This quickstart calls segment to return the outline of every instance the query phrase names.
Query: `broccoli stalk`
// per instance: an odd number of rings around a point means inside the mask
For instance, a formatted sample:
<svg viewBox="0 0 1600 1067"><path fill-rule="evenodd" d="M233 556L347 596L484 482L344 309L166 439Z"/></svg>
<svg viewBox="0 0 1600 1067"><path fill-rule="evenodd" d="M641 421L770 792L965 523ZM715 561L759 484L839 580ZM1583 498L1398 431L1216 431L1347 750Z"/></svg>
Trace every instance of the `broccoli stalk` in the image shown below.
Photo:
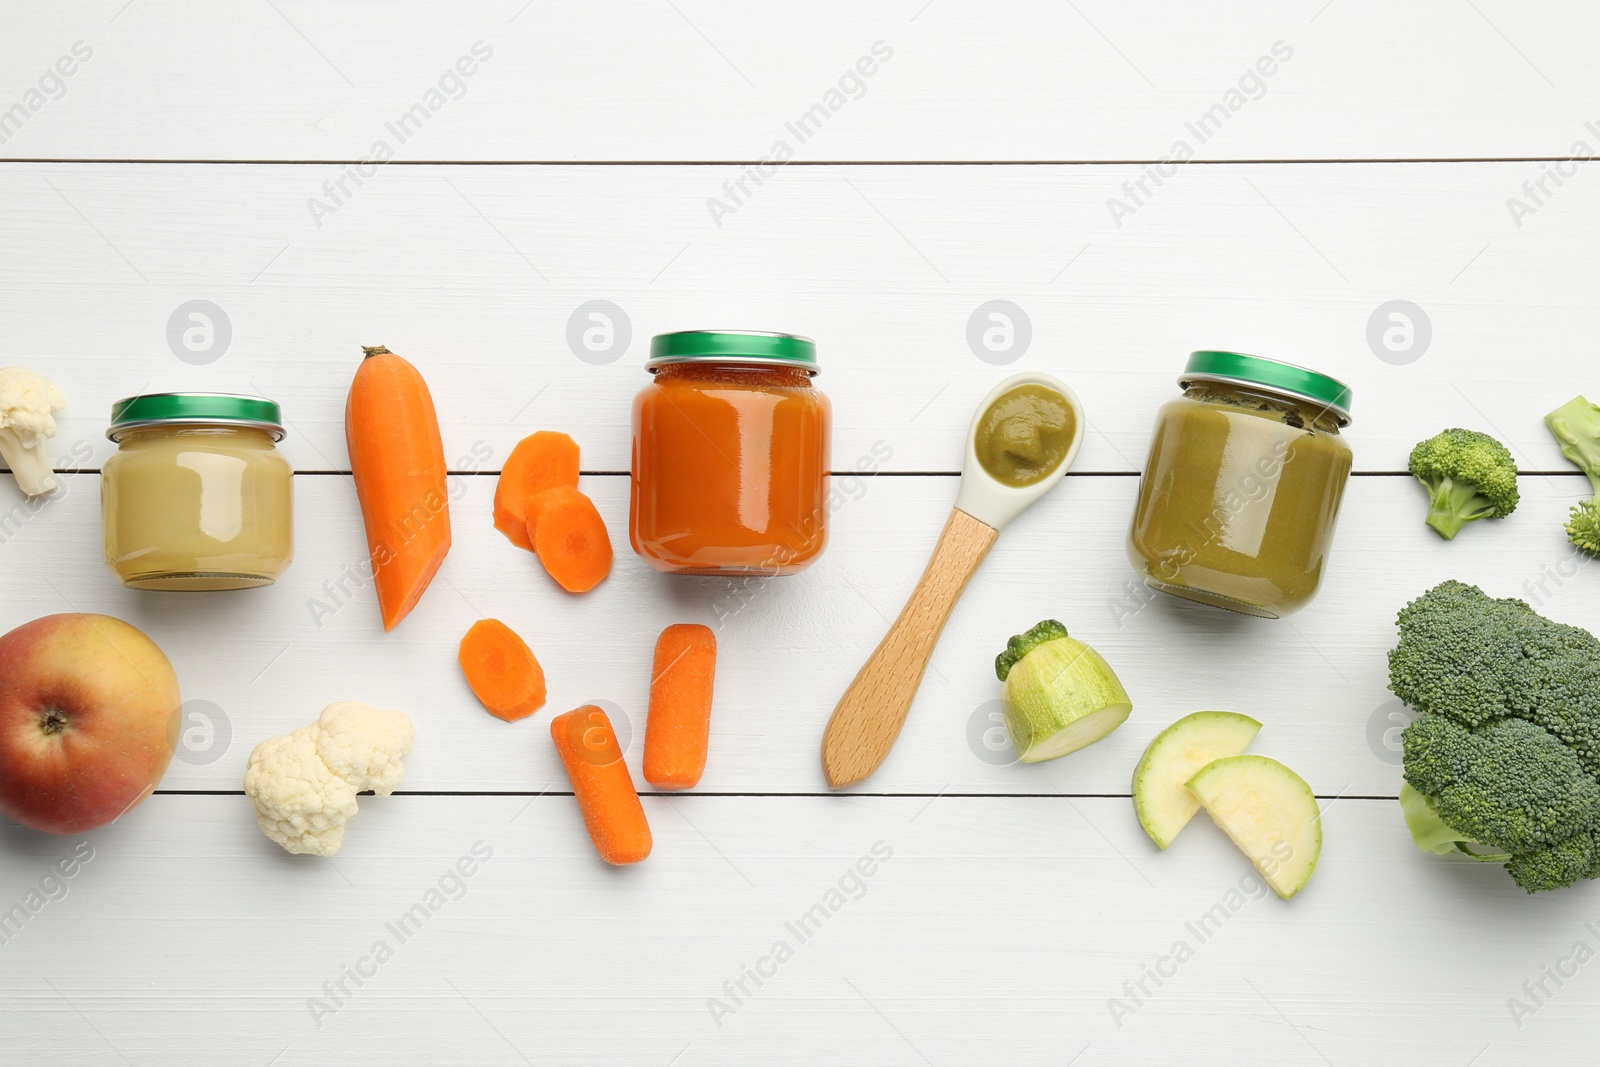
<svg viewBox="0 0 1600 1067"><path fill-rule="evenodd" d="M1590 480L1593 495L1600 496L1600 408L1588 401L1582 396L1578 396L1545 416L1546 425L1557 440L1563 455L1585 472Z"/></svg>
<svg viewBox="0 0 1600 1067"><path fill-rule="evenodd" d="M1473 851L1484 847L1481 843L1472 841L1444 822L1431 802L1408 783L1403 783L1399 793L1399 799L1407 826L1420 850L1438 855L1459 854L1477 861L1504 863L1511 859L1511 853Z"/></svg>
<svg viewBox="0 0 1600 1067"><path fill-rule="evenodd" d="M1496 506L1484 496L1474 484L1456 481L1454 477L1447 475L1436 479L1423 479L1429 490L1429 508L1425 523L1447 540L1453 540L1467 522L1496 515Z"/></svg>
<svg viewBox="0 0 1600 1067"><path fill-rule="evenodd" d="M1545 422L1557 441L1564 456L1585 472L1591 482L1592 498L1574 505L1565 528L1570 541L1578 548L1592 555L1600 556L1600 408L1579 396L1546 415Z"/></svg>
<svg viewBox="0 0 1600 1067"><path fill-rule="evenodd" d="M1426 524L1447 540L1452 540L1468 522L1486 518L1501 518L1513 512L1519 501L1516 465L1511 453L1501 442L1484 433L1453 427L1416 445L1409 456L1409 470L1430 493Z"/></svg>

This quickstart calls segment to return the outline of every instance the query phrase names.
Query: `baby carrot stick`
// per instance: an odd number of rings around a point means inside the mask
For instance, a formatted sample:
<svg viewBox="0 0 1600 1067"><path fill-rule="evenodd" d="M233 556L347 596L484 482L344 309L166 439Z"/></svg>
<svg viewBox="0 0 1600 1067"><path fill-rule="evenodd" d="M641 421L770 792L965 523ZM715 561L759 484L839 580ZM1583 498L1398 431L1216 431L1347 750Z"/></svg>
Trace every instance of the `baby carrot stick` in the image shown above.
<svg viewBox="0 0 1600 1067"><path fill-rule="evenodd" d="M541 507L538 516L534 546L540 561L552 578L568 592L583 593L593 588L609 574L613 559L613 551L605 525L593 502L581 492L574 491L555 502Z"/></svg>
<svg viewBox="0 0 1600 1067"><path fill-rule="evenodd" d="M703 774L707 754L716 657L716 637L708 627L697 624L674 624L662 632L655 649L644 754L644 778L661 789L686 789L695 786Z"/></svg>
<svg viewBox="0 0 1600 1067"><path fill-rule="evenodd" d="M364 347L365 357L356 373L347 399L346 428L349 457L365 526L384 631L390 631L413 609L439 568L451 546L446 465L434 406L426 383L413 365L382 346Z"/></svg>
<svg viewBox="0 0 1600 1067"><path fill-rule="evenodd" d="M579 449L571 437L560 432L538 431L519 442L505 462L498 480L494 502L494 525L515 545L531 551L533 547L527 533L526 503L532 496L557 486L577 487L579 477Z"/></svg>
<svg viewBox="0 0 1600 1067"><path fill-rule="evenodd" d="M642 862L651 852L653 838L609 720L603 710L591 704L552 718L551 735L572 787L594 847L602 859L615 866Z"/></svg>
<svg viewBox="0 0 1600 1067"><path fill-rule="evenodd" d="M474 694L491 714L505 721L514 721L531 715L545 703L546 689L544 674L536 658L521 637L499 620L481 619L472 626L459 644L458 661Z"/></svg>

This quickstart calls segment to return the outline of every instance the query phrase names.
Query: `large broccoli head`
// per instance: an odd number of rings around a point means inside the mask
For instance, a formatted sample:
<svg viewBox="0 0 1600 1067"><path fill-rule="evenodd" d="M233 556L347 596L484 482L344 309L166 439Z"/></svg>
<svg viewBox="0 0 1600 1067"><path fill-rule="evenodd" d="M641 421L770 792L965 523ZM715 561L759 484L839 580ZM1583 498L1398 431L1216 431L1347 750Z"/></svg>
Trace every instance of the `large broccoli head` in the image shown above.
<svg viewBox="0 0 1600 1067"><path fill-rule="evenodd" d="M1409 470L1429 491L1427 524L1447 540L1455 537L1467 522L1488 518L1499 518L1513 513L1519 501L1516 464L1509 450L1499 441L1485 433L1453 427L1416 445L1409 456Z"/></svg>
<svg viewBox="0 0 1600 1067"><path fill-rule="evenodd" d="M1497 851L1516 883L1531 892L1559 888L1600 873L1600 641L1585 630L1545 620L1519 599L1492 599L1476 587L1448 580L1409 604L1399 614L1400 641L1389 657L1391 690L1422 716L1403 734L1405 780L1428 803L1425 814L1407 811L1418 844L1451 840L1470 854L1483 845Z"/></svg>

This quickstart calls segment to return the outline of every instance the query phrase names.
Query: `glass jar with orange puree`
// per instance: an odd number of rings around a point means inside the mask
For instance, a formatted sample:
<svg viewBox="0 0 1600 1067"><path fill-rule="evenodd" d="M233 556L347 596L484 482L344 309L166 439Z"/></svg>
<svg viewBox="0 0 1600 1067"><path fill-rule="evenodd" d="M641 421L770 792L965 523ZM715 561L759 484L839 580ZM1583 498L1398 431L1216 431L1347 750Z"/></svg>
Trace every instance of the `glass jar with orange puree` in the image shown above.
<svg viewBox="0 0 1600 1067"><path fill-rule="evenodd" d="M654 377L634 401L630 527L633 550L659 571L681 574L794 574L821 555L827 540L831 406L811 382L818 369L814 343L790 334L736 331L686 331L655 336L647 368Z"/></svg>

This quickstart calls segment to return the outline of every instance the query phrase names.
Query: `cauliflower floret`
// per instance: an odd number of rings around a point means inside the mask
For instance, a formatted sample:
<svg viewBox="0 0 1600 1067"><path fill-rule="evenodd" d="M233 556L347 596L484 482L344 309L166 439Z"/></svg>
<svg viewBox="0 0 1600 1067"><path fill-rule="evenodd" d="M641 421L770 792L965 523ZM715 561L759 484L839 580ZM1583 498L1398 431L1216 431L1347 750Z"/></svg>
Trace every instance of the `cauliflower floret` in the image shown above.
<svg viewBox="0 0 1600 1067"><path fill-rule="evenodd" d="M260 743L250 756L243 788L255 806L260 827L269 838L291 853L331 856L340 849L347 822L358 812L357 794L368 789L385 796L393 792L403 778L403 761L414 739L414 725L405 714L350 701L329 705L314 724Z"/></svg>
<svg viewBox="0 0 1600 1067"><path fill-rule="evenodd" d="M357 813L356 786L335 774L318 751L319 724L262 742L251 754L245 779L245 791L255 805L258 823L265 834L291 853L329 856L339 850L347 821Z"/></svg>
<svg viewBox="0 0 1600 1067"><path fill-rule="evenodd" d="M65 399L60 390L47 379L22 367L0 367L0 452L22 491L30 497L52 492L58 483L46 450L47 441L54 437L57 431L54 415L65 408Z"/></svg>

